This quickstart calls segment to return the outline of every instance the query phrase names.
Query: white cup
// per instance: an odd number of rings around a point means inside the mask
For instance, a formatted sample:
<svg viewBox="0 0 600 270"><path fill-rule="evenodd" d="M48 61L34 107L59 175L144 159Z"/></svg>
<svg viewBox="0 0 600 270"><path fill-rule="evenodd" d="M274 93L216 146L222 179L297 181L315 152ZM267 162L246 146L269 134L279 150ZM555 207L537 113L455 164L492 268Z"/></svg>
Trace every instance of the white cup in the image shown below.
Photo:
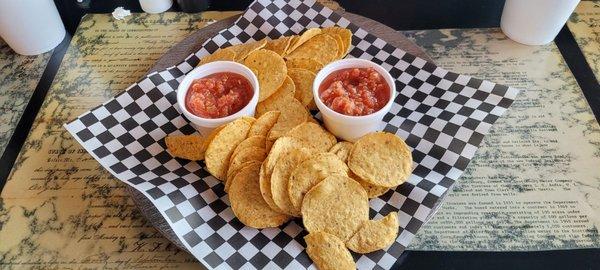
<svg viewBox="0 0 600 270"><path fill-rule="evenodd" d="M0 37L16 52L23 55L37 55L54 49L65 37L66 31L55 5L52 0L0 0Z"/></svg>
<svg viewBox="0 0 600 270"><path fill-rule="evenodd" d="M394 81L389 72L382 67L370 61L362 59L350 58L352 59L344 59L333 62L329 64L319 71L315 78L313 85L313 90L314 100L318 108L322 115L325 126L329 131L339 138L353 142L368 133L378 131L379 126L384 116L390 110L396 95L396 89ZM352 68L370 68L374 68L378 73L382 75L389 87L390 91L390 100L379 110L371 114L360 116L350 116L339 113L326 106L321 100L319 96L319 89L320 85L325 78L333 72L341 69Z"/></svg>
<svg viewBox="0 0 600 270"><path fill-rule="evenodd" d="M580 0L506 0L501 19L501 29L509 38L517 42L528 45L542 45L550 43L558 34L576 7Z"/></svg>
<svg viewBox="0 0 600 270"><path fill-rule="evenodd" d="M166 11L172 6L173 2L172 0L139 0L140 5L142 9L144 12L153 14L165 12Z"/></svg>
<svg viewBox="0 0 600 270"><path fill-rule="evenodd" d="M235 62L229 61L217 61L208 63L195 68L186 75L179 85L177 91L177 102L181 111L192 124L202 135L207 136L213 129L243 116L254 116L255 110L258 102L259 94L259 86L258 79L250 69L245 66ZM205 118L192 114L187 108L185 104L187 93L193 81L218 72L230 72L242 75L249 81L253 89L253 95L248 104L239 111L231 115L220 118Z"/></svg>

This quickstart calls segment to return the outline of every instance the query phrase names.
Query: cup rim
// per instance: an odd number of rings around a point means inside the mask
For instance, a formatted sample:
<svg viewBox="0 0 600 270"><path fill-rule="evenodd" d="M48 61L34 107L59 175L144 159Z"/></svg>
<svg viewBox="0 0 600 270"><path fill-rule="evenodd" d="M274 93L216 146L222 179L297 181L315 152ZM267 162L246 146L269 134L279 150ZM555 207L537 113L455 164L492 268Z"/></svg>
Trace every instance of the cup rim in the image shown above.
<svg viewBox="0 0 600 270"><path fill-rule="evenodd" d="M182 80L177 89L177 102L184 115L191 121L196 122L203 122L206 124L220 124L224 122L232 121L242 116L248 108L257 105L259 96L259 85L257 77L249 68L239 63L231 61L216 61L201 65L191 70ZM230 72L238 74L249 80L250 83L253 89L253 96L247 104L234 114L219 118L205 118L194 114L189 111L185 103L185 99L189 90L189 87L194 80L219 72ZM223 71L219 70L213 71L207 71L207 69L216 67L220 69L223 69L229 66L241 69L247 74L231 70Z"/></svg>
<svg viewBox="0 0 600 270"><path fill-rule="evenodd" d="M361 121L370 120L375 117L377 117L388 112L391 108L397 94L395 81L389 72L381 66L371 61L357 58L349 58L335 61L330 63L321 69L317 74L313 83L313 98L320 112L325 113L345 120L354 121ZM370 114L359 116L351 116L340 113L330 108L322 102L319 96L319 89L320 85L325 78L333 72L342 69L349 68L346 64L354 64L360 67L372 67L383 76L390 89L390 97L386 104L380 109Z"/></svg>

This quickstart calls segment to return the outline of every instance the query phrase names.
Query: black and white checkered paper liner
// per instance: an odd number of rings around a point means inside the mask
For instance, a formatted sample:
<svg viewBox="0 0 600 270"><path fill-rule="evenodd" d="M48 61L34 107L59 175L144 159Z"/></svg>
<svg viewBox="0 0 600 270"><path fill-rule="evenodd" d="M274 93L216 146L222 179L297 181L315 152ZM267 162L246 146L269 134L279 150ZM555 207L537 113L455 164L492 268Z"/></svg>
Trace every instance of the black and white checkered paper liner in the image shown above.
<svg viewBox="0 0 600 270"><path fill-rule="evenodd" d="M400 227L396 242L387 249L364 255L354 254L359 269L391 268L421 226L440 198L460 176L494 122L506 111L518 93L516 89L449 72L393 46L353 24L333 11L313 1L277 1L259 0L254 2L235 24L204 43L202 49L176 66L150 74L112 99L65 125L68 130L85 149L116 177L146 195L163 215L190 253L208 267L222 269L305 268L314 267L305 251L303 238L306 234L300 220L294 220L277 228L259 230L243 226L234 216L222 183L211 176L204 168L204 164L173 158L166 150L163 138L169 134L190 134L196 132L176 106L176 89L182 78L198 64L200 58L219 48L255 40L299 33L308 28L338 25L353 31L352 49L349 56L373 61L387 69L396 80L398 95L393 106L380 125L382 129L402 137L413 150L415 169L408 181L396 189L370 201L371 218L379 218L393 211L398 211Z"/></svg>

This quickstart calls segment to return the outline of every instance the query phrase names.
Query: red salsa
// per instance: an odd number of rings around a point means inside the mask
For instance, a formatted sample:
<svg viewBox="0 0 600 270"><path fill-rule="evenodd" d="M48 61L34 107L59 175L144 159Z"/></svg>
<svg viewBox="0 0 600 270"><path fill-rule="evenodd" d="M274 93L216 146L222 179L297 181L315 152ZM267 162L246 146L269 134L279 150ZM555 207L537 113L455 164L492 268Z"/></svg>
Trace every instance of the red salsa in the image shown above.
<svg viewBox="0 0 600 270"><path fill-rule="evenodd" d="M193 81L188 90L186 98L186 107L194 115L205 118L222 118L233 114L239 111L249 103L253 95L253 90L249 80L239 74L228 72L215 73Z"/></svg>
<svg viewBox="0 0 600 270"><path fill-rule="evenodd" d="M335 71L326 77L319 87L319 95L322 102L328 107L335 111L345 115L354 116L361 116L371 114L383 108L390 98L390 90L389 86L381 74L372 68L348 68Z"/></svg>

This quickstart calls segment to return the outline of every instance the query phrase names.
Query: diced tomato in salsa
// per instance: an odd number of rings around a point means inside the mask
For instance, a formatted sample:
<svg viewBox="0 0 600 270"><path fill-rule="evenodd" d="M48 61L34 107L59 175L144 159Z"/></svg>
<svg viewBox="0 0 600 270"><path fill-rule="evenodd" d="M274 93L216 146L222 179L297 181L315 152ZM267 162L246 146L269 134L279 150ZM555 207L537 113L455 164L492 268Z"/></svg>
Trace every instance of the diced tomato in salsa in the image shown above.
<svg viewBox="0 0 600 270"><path fill-rule="evenodd" d="M382 75L372 68L348 68L335 71L326 77L319 87L319 95L322 102L331 109L342 114L352 116L361 116L371 114L383 108L390 98L390 90L389 86Z"/></svg>
<svg viewBox="0 0 600 270"><path fill-rule="evenodd" d="M186 98L186 108L193 114L205 118L222 118L233 114L239 111L249 103L253 95L253 90L249 80L239 74L228 72L222 72L209 75L199 79L194 80L190 86Z"/></svg>

